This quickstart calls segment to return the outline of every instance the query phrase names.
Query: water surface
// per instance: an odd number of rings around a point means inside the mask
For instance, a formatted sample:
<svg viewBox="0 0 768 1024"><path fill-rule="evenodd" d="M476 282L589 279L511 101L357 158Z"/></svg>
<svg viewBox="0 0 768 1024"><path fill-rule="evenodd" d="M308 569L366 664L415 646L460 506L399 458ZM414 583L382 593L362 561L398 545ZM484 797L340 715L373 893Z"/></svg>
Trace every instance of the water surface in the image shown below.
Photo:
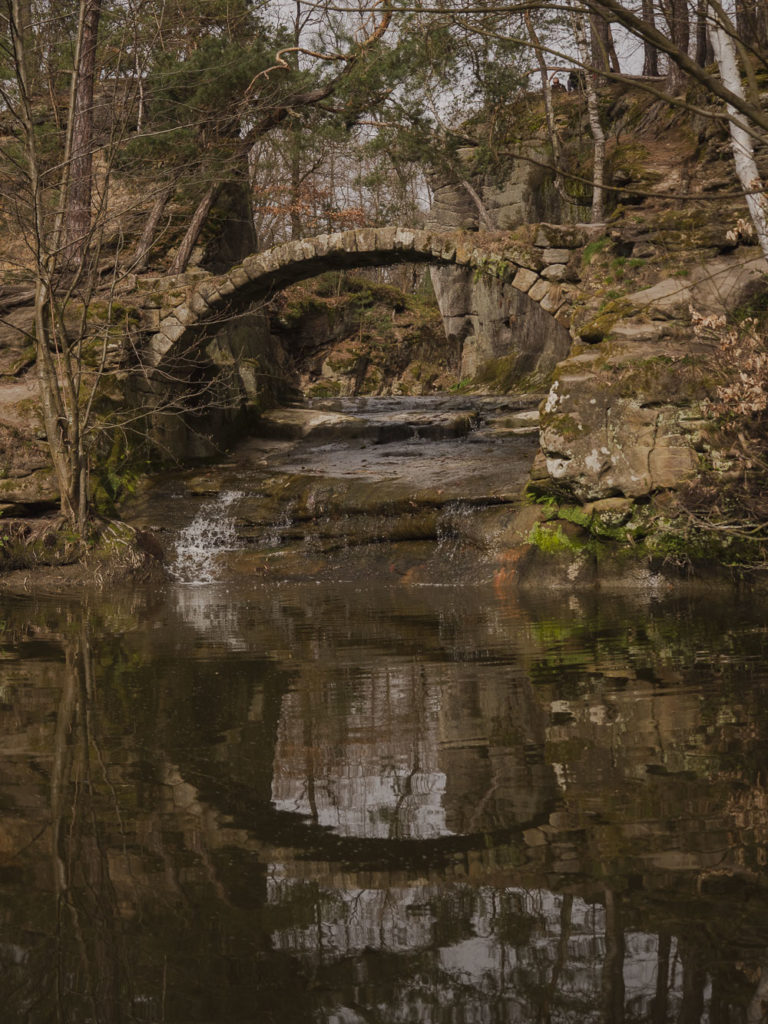
<svg viewBox="0 0 768 1024"><path fill-rule="evenodd" d="M768 985L768 790L768 630L763 606L667 598L648 603L565 595L527 599L493 586L414 586L402 575L380 572L363 580L292 583L230 579L198 587L171 583L155 592L118 592L82 601L2 598L0 657L0 993L4 1021L193 1022L496 1024L500 1022L755 1022L764 1020Z"/></svg>

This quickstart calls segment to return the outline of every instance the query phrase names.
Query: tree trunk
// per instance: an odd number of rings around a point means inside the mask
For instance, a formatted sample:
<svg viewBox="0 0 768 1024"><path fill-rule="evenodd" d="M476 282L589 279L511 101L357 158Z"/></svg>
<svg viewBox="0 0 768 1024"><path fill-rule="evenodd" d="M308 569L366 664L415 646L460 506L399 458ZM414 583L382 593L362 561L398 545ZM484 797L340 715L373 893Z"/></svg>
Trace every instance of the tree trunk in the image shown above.
<svg viewBox="0 0 768 1024"><path fill-rule="evenodd" d="M760 969L757 985L747 1008L747 1014L746 1018L747 1024L760 1024L766 1020L766 1012L768 1012L768 966L763 965Z"/></svg>
<svg viewBox="0 0 768 1024"><path fill-rule="evenodd" d="M587 97L588 113L591 133L593 137L593 189L591 218L593 223L602 223L605 218L605 191L604 187L606 144L605 136L600 120L598 99L595 82L596 75L591 71L585 73L585 88ZM578 4L572 12L572 24L580 61L585 68L589 68L589 52L583 7Z"/></svg>
<svg viewBox="0 0 768 1024"><path fill-rule="evenodd" d="M559 138L557 134L552 98L552 91L550 85L546 61L539 37L534 27L530 12L526 11L524 17L527 30L533 44L541 78L548 133L552 150L552 155L555 172L555 188L561 198L567 199L566 192L561 171L562 162Z"/></svg>
<svg viewBox="0 0 768 1024"><path fill-rule="evenodd" d="M647 40L643 40L644 52L643 76L657 77L659 75L658 56L658 51L656 47ZM651 28L655 28L655 14L653 0L642 0L642 15L643 19Z"/></svg>
<svg viewBox="0 0 768 1024"><path fill-rule="evenodd" d="M79 526L81 518L81 499L78 492L81 481L79 467L73 463L73 449L68 428L68 417L61 399L61 389L56 366L49 347L50 332L49 328L50 300L48 290L42 282L38 281L35 298L36 362L45 431L60 495L61 514L75 527Z"/></svg>
<svg viewBox="0 0 768 1024"><path fill-rule="evenodd" d="M592 58L592 67L597 71L609 71L619 74L620 68L614 45L610 22L600 13L593 11L589 17Z"/></svg>
<svg viewBox="0 0 768 1024"><path fill-rule="evenodd" d="M302 184L300 144L296 128L292 128L290 144L290 173L291 177L290 196L290 217L291 239L296 240L303 238L303 223L301 213L301 188Z"/></svg>
<svg viewBox="0 0 768 1024"><path fill-rule="evenodd" d="M478 193L467 179L462 179L461 183L464 188L472 200L478 212L479 225L485 230L491 232L495 230L494 226L491 220L486 207Z"/></svg>
<svg viewBox="0 0 768 1024"><path fill-rule="evenodd" d="M175 257L168 272L170 275L181 274L186 270L190 257L210 211L222 186L219 182L215 182L210 185L198 204L183 239L180 244Z"/></svg>
<svg viewBox="0 0 768 1024"><path fill-rule="evenodd" d="M71 265L81 265L86 251L91 222L93 121L94 81L99 22L101 11L101 0L83 0L81 41L75 72L77 77L73 111L73 122L71 130L71 152L65 216L65 241L67 258Z"/></svg>
<svg viewBox="0 0 768 1024"><path fill-rule="evenodd" d="M745 128L743 118L727 103L726 109L730 118L731 143L737 176L745 195L750 217L756 232L758 242L764 255L768 261L768 202L764 194L759 171L755 160L752 139ZM711 12L712 19L709 25L709 35L723 85L740 98L744 96L740 72L737 61L734 40L716 18L715 12Z"/></svg>
<svg viewBox="0 0 768 1024"><path fill-rule="evenodd" d="M768 45L768 11L764 0L736 0L735 6L736 26L739 39L747 41L758 50L763 49Z"/></svg>
<svg viewBox="0 0 768 1024"><path fill-rule="evenodd" d="M700 67L705 67L712 63L714 59L714 55L707 31L706 16L707 12L707 0L697 0L696 31L696 41L695 60Z"/></svg>
<svg viewBox="0 0 768 1024"><path fill-rule="evenodd" d="M666 10L667 18L669 25L670 39L678 49L687 55L690 39L690 21L687 0L669 0L669 5ZM671 93L675 95L684 91L688 83L688 78L675 62L670 61L667 76L667 84Z"/></svg>
<svg viewBox="0 0 768 1024"><path fill-rule="evenodd" d="M625 944L620 905L613 890L605 890L605 950L602 975L603 1003L606 1021L610 1021L614 1024L620 1024L624 1021L625 987L623 972L625 955Z"/></svg>
<svg viewBox="0 0 768 1024"><path fill-rule="evenodd" d="M176 180L174 179L162 188L158 193L146 221L131 264L131 269L135 272L139 272L145 269L159 223L163 213L175 190Z"/></svg>

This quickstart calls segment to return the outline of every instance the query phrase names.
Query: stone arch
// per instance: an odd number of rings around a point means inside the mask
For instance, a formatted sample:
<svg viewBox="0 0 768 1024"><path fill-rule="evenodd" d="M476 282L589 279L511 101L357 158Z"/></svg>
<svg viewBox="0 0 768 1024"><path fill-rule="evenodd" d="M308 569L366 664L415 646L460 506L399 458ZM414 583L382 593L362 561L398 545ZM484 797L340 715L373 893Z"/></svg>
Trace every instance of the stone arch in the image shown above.
<svg viewBox="0 0 768 1024"><path fill-rule="evenodd" d="M495 235L461 232L437 232L391 226L351 230L294 241L248 257L223 275L205 279L192 290L186 301L178 305L163 319L148 344L148 363L156 368L169 364L215 330L222 320L255 302L262 301L286 286L330 270L412 263L425 263L466 268L508 284L526 295L567 328L570 321L570 303L567 289L551 273L552 266L540 247L526 245Z"/></svg>

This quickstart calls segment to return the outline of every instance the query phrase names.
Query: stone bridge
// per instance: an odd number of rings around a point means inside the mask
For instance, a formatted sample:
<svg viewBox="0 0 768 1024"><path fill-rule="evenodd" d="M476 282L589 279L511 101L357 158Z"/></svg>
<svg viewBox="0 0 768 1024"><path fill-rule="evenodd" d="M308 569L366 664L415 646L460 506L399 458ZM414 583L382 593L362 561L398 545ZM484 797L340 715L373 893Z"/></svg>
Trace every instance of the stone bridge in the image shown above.
<svg viewBox="0 0 768 1024"><path fill-rule="evenodd" d="M589 228L540 224L534 244L528 245L509 239L509 235L471 232L439 232L394 226L351 230L290 242L248 257L223 275L206 279L195 287L187 299L165 316L149 343L148 360L155 367L169 363L214 331L217 324L253 303L265 300L286 286L330 270L412 263L424 263L468 268L514 286L567 328L570 323L573 289L568 283L577 281L582 247L587 243Z"/></svg>

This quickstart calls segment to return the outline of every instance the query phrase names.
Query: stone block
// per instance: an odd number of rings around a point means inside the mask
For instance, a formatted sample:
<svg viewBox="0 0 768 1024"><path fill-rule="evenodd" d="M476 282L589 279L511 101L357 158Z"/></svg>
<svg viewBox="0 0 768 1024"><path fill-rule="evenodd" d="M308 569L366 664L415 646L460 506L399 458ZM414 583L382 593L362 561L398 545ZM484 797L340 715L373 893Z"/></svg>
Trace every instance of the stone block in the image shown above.
<svg viewBox="0 0 768 1024"><path fill-rule="evenodd" d="M190 309L198 318L206 316L210 311L210 306L203 295L198 290L192 294L189 300L188 305Z"/></svg>
<svg viewBox="0 0 768 1024"><path fill-rule="evenodd" d="M547 845L547 836L541 828L536 827L534 828L528 829L523 832L523 839L526 845L530 847L537 847Z"/></svg>
<svg viewBox="0 0 768 1024"><path fill-rule="evenodd" d="M549 284L547 293L540 301L541 308L552 314L556 313L562 304L563 300L562 289L558 284Z"/></svg>
<svg viewBox="0 0 768 1024"><path fill-rule="evenodd" d="M231 283L234 285L235 289L239 289L249 283L251 279L247 272L240 266L236 266L229 272L228 277Z"/></svg>
<svg viewBox="0 0 768 1024"><path fill-rule="evenodd" d="M309 239L305 239L296 243L297 249L297 261L308 261L317 257L316 249L313 240Z"/></svg>
<svg viewBox="0 0 768 1024"><path fill-rule="evenodd" d="M610 482L614 490L621 490L625 496L633 498L643 497L650 493L652 486L652 479L648 469L651 449L641 444L635 444L624 449L617 460ZM615 440L620 444L623 439L620 434Z"/></svg>
<svg viewBox="0 0 768 1024"><path fill-rule="evenodd" d="M456 238L456 254L455 259L457 264L464 266L471 266L473 257L475 250L475 245L471 235L463 234Z"/></svg>
<svg viewBox="0 0 768 1024"><path fill-rule="evenodd" d="M256 280L263 275L265 268L262 258L258 255L252 255L243 260L241 266L251 281Z"/></svg>
<svg viewBox="0 0 768 1024"><path fill-rule="evenodd" d="M673 488L696 472L698 468L698 458L694 450L687 446L670 446L658 445L650 452L649 467L654 487Z"/></svg>
<svg viewBox="0 0 768 1024"><path fill-rule="evenodd" d="M150 308L144 311L143 322L147 325L147 329L155 332L159 330L161 319L161 313L159 309L155 308Z"/></svg>
<svg viewBox="0 0 768 1024"><path fill-rule="evenodd" d="M517 288L520 292L528 293L531 288L536 282L540 280L539 275L533 271L525 268L520 268L517 272L512 282L513 287Z"/></svg>
<svg viewBox="0 0 768 1024"><path fill-rule="evenodd" d="M616 340L632 342L657 342L667 335L670 326L660 321L645 323L640 323L621 321L612 328L607 336L610 341Z"/></svg>
<svg viewBox="0 0 768 1024"><path fill-rule="evenodd" d="M431 250L432 236L430 232L423 230L415 230L412 246L414 252L419 253L431 254Z"/></svg>
<svg viewBox="0 0 768 1024"><path fill-rule="evenodd" d="M456 255L456 247L455 240L450 237L441 237L439 234L432 237L431 249L432 255L442 261L453 262Z"/></svg>
<svg viewBox="0 0 768 1024"><path fill-rule="evenodd" d="M374 252L382 248L379 236L379 231L374 228L365 228L357 230L357 251L362 253L369 252Z"/></svg>
<svg viewBox="0 0 768 1024"><path fill-rule="evenodd" d="M197 322L198 316L194 311L190 309L188 304L181 304L174 309L172 314L180 324L187 326Z"/></svg>
<svg viewBox="0 0 768 1024"><path fill-rule="evenodd" d="M314 238L316 256L321 257L327 255L331 248L331 240L332 236L328 233L324 233Z"/></svg>
<svg viewBox="0 0 768 1024"><path fill-rule="evenodd" d="M193 294L192 301L194 301L196 296L209 306L214 303L221 297L218 288L218 282L214 280L201 283Z"/></svg>
<svg viewBox="0 0 768 1024"><path fill-rule="evenodd" d="M572 254L570 250L565 248L545 248L542 254L542 260L545 265L562 264L566 264L570 258Z"/></svg>
<svg viewBox="0 0 768 1024"><path fill-rule="evenodd" d="M613 516L629 514L634 504L630 499L623 497L610 497L600 500L588 503L582 508L586 515L609 515Z"/></svg>
<svg viewBox="0 0 768 1024"><path fill-rule="evenodd" d="M538 227L535 239L535 246L546 249L559 248L572 250L584 246L587 241L586 233L580 226L572 225L559 225L543 223Z"/></svg>
<svg viewBox="0 0 768 1024"><path fill-rule="evenodd" d="M535 249L516 245L504 250L503 257L511 262L528 269L539 272L544 265L540 253Z"/></svg>
<svg viewBox="0 0 768 1024"><path fill-rule="evenodd" d="M160 329L159 333L169 340L172 343L176 342L185 333L186 327L178 321L173 314L163 320L160 325Z"/></svg>
<svg viewBox="0 0 768 1024"><path fill-rule="evenodd" d="M148 360L151 366L157 366L170 349L174 341L164 334L158 332L149 340L147 348Z"/></svg>
<svg viewBox="0 0 768 1024"><path fill-rule="evenodd" d="M532 300L540 303L549 293L551 286L546 280L539 279L530 289L527 293Z"/></svg>
<svg viewBox="0 0 768 1024"><path fill-rule="evenodd" d="M285 254L283 246L258 255L258 259L261 270L260 276L273 273L281 268L284 264Z"/></svg>
<svg viewBox="0 0 768 1024"><path fill-rule="evenodd" d="M544 481L549 479L549 475L547 469L547 461L543 452L539 450L536 452L530 472L530 477L531 481Z"/></svg>
<svg viewBox="0 0 768 1024"><path fill-rule="evenodd" d="M346 252L353 253L357 251L357 232L353 229L341 233L341 243L339 248Z"/></svg>
<svg viewBox="0 0 768 1024"><path fill-rule="evenodd" d="M566 265L559 263L546 266L542 271L541 276L545 279L550 281L559 283L568 279L568 269Z"/></svg>

